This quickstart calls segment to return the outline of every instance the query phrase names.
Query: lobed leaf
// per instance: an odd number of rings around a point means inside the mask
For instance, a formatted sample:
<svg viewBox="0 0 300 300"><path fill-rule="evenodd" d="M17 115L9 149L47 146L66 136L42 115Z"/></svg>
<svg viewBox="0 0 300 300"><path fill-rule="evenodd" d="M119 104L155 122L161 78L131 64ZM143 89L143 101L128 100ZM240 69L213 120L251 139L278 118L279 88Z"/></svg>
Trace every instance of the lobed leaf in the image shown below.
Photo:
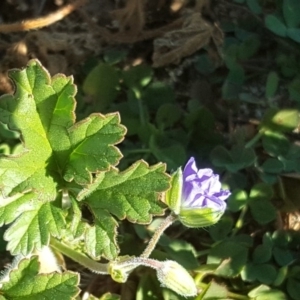
<svg viewBox="0 0 300 300"><path fill-rule="evenodd" d="M86 246L89 254L93 257L97 258L103 255L107 258L115 258L118 251L115 245L115 235L117 223L113 217L114 216L121 220L125 218L131 222L136 222L145 224L150 222L152 214L158 215L163 213L163 207L162 202L157 201L159 194L164 191L169 187L169 177L164 173L165 169L165 164L158 164L150 167L143 161L139 161L126 170L120 173L117 169L113 168L108 172L98 174L93 184L89 185L78 195L78 199L88 206L93 214L95 219L94 225L87 231L86 240Z"/></svg>
<svg viewBox="0 0 300 300"><path fill-rule="evenodd" d="M34 249L48 244L50 235L60 237L65 226L64 209L59 203L62 199L62 190L68 192L71 186L82 184L93 183L93 174L109 169L109 167L118 163L122 155L114 145L123 139L126 129L119 124L120 120L118 113L104 116L100 114L94 114L75 124L75 101L74 97L76 90L72 77L57 75L51 78L49 74L37 60L31 60L23 70L12 70L9 74L15 85L16 89L14 95L5 95L0 98L0 121L6 124L9 129L20 132L23 145L22 151L16 155L0 155L0 187L2 195L2 200L0 204L0 224L7 224L16 220L6 233L5 237L8 241L8 248L13 254L20 253L26 255ZM77 217L77 225L73 224L74 228L80 226Z"/></svg>
<svg viewBox="0 0 300 300"><path fill-rule="evenodd" d="M69 300L73 299L79 292L77 286L79 279L78 274L70 272L61 273L39 274L39 263L37 257L32 257L34 258L21 260L17 269L13 269L9 274L9 282L4 282L1 288L1 299L19 299L26 300L37 299L35 300L44 299L54 299Z"/></svg>

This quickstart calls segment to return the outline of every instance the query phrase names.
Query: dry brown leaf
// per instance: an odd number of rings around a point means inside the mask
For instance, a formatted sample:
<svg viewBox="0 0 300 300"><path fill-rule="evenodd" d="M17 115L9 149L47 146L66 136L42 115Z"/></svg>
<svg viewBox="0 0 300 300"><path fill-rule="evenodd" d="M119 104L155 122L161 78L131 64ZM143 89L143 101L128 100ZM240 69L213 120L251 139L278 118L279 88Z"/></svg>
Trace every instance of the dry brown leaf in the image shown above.
<svg viewBox="0 0 300 300"><path fill-rule="evenodd" d="M94 54L101 52L101 44L89 33L82 32L71 34L68 32L51 32L40 30L29 32L19 41L6 46L2 51L4 52L0 66L0 91L7 91L8 86L5 80L7 70L15 67L20 68L24 67L30 59L35 58L39 59L52 75L59 73L63 73L70 74L74 72L72 69L78 62L83 61L93 53Z"/></svg>
<svg viewBox="0 0 300 300"><path fill-rule="evenodd" d="M161 38L154 40L153 67L162 67L173 63L178 64L182 58L186 57L209 45L212 40L216 47L219 48L223 40L223 35L217 26L206 21L199 12L195 12L189 15L183 25L182 29L171 31L167 33Z"/></svg>
<svg viewBox="0 0 300 300"><path fill-rule="evenodd" d="M141 32L142 31L145 24L145 19L144 10L145 0L127 0L126 6L124 8L112 11L111 13L112 17L118 21L119 23L119 28L121 32L126 31L131 34L135 35Z"/></svg>

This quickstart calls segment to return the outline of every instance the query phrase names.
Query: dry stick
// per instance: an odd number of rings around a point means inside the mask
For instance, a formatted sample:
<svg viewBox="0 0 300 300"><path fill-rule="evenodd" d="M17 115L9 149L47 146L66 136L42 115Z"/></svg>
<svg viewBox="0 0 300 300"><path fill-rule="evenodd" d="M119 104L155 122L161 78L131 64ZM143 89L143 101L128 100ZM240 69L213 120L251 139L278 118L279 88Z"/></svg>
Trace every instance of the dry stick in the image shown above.
<svg viewBox="0 0 300 300"><path fill-rule="evenodd" d="M19 22L8 24L0 24L0 33L6 33L15 32L26 31L39 28L48 26L62 19L77 9L81 6L85 4L88 0L77 0L72 3L66 5L59 9L55 12L40 18L25 20L21 22Z"/></svg>

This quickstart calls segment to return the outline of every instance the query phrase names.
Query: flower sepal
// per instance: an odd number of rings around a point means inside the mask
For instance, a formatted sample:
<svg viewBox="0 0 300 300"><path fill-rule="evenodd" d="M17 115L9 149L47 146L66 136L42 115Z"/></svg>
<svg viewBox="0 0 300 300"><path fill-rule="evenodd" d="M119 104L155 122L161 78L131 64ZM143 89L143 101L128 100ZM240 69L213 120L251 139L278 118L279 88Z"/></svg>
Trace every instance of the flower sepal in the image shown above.
<svg viewBox="0 0 300 300"><path fill-rule="evenodd" d="M162 286L168 288L172 290L178 294L184 297L189 297L196 296L198 292L197 287L194 280L190 274L179 264L174 261L168 260L162 263L162 267L157 269L157 277Z"/></svg>
<svg viewBox="0 0 300 300"><path fill-rule="evenodd" d="M198 228L210 226L216 224L219 220L223 214L223 211L217 211L213 209L209 208L181 208L178 218L183 225L190 228Z"/></svg>
<svg viewBox="0 0 300 300"><path fill-rule="evenodd" d="M169 208L177 215L178 215L180 211L181 203L182 187L183 183L182 172L181 168L178 168L176 172L172 174L171 179L171 187L166 193L165 201Z"/></svg>
<svg viewBox="0 0 300 300"><path fill-rule="evenodd" d="M113 280L119 283L123 283L126 282L131 271L136 268L136 264L132 263L132 257L127 255L125 256L119 257L114 261L109 262L108 271L108 272L111 276Z"/></svg>

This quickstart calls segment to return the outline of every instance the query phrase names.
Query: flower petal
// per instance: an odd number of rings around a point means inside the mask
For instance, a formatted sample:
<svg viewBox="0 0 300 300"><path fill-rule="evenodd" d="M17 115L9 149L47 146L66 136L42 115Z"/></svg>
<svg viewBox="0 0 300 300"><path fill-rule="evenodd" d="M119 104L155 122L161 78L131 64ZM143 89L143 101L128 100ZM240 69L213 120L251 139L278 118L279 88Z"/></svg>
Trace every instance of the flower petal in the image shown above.
<svg viewBox="0 0 300 300"><path fill-rule="evenodd" d="M195 208L194 209L208 208L212 210L222 214L226 208L226 204L225 200L229 197L230 191L221 189L221 183L219 179L219 175L214 174L212 169L207 168L198 170L195 160L192 156L184 167L183 176L182 196L181 203L181 207L187 209Z"/></svg>

